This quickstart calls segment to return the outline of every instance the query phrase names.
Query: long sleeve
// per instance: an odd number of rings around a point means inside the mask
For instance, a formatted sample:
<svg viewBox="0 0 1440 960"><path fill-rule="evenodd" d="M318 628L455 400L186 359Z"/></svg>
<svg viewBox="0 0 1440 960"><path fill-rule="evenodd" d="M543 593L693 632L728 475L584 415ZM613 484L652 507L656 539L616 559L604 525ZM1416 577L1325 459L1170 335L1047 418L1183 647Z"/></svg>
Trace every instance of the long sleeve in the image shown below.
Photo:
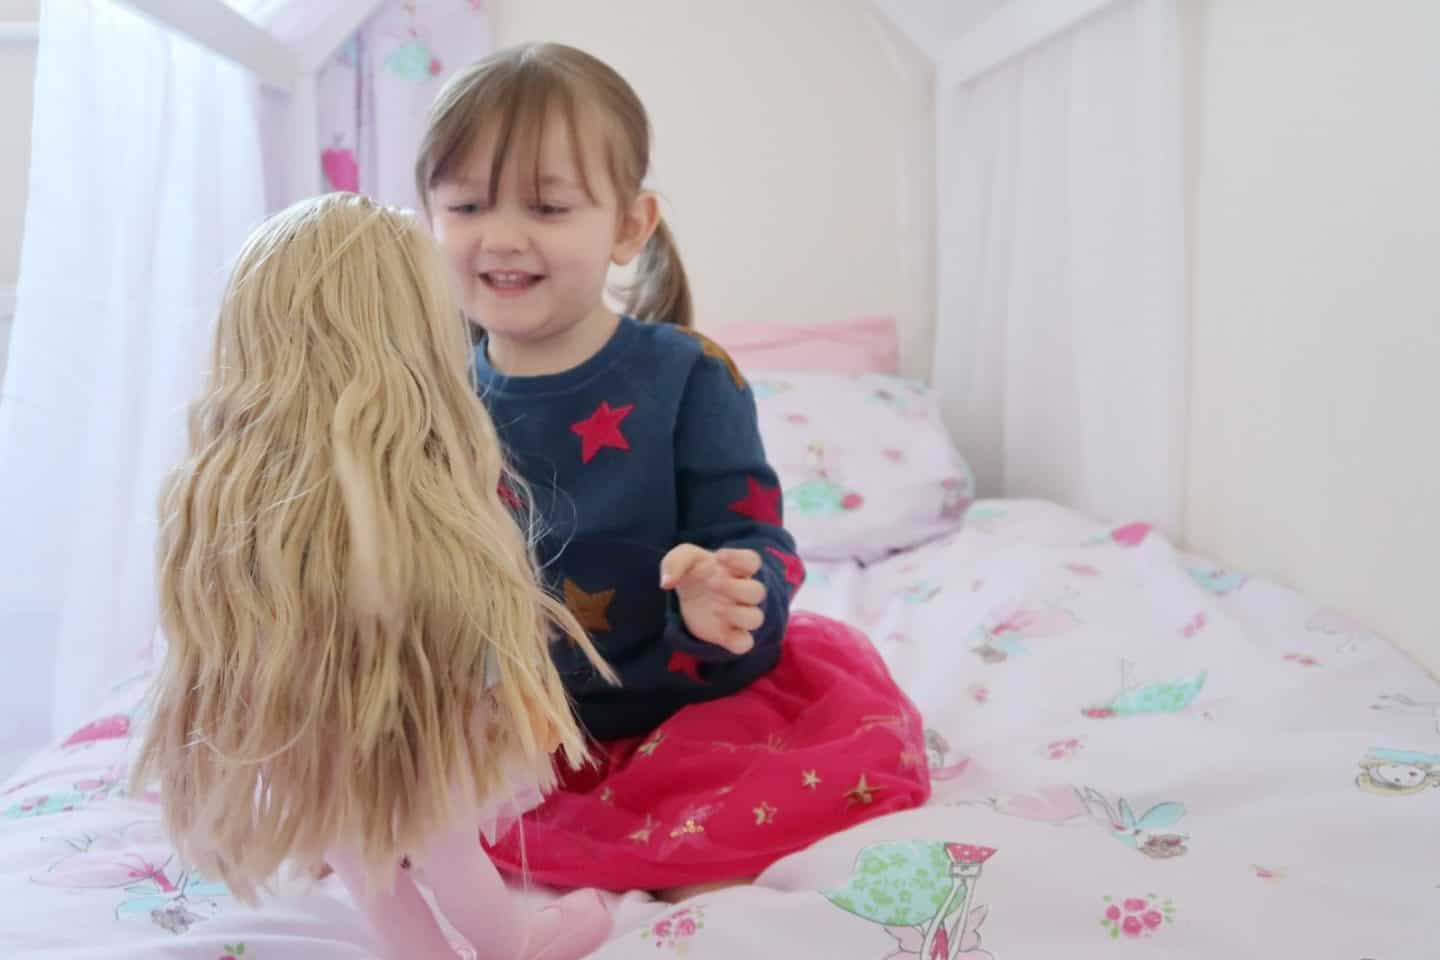
<svg viewBox="0 0 1440 960"><path fill-rule="evenodd" d="M693 331L625 318L603 350L573 370L541 377L505 378L489 367L482 350L476 353L477 370L486 401L515 469L525 480L538 522L537 554L549 588L564 601L622 680L615 688L596 673L573 644L555 644L554 658L584 726L599 740L646 734L684 706L738 692L778 664L792 595L804 576L792 539L782 526L782 494L762 446L752 392L721 348ZM659 566L666 553L684 542L711 550L731 547L756 551L764 567L756 576L767 590L754 649L738 657L687 632L675 593L659 586Z"/></svg>
<svg viewBox="0 0 1440 960"><path fill-rule="evenodd" d="M788 623L791 597L803 581L803 568L795 553L795 542L783 526L783 498L778 479L765 457L752 392L726 355L707 341L706 352L694 365L679 410L674 436L679 519L679 541L711 550L726 548L749 549L758 553L763 563L757 578L766 588L763 626L754 633L755 649L738 657L719 646L695 639L685 627L677 602L672 598L666 624L666 640L672 648L706 663L730 662L745 657L776 658Z"/></svg>

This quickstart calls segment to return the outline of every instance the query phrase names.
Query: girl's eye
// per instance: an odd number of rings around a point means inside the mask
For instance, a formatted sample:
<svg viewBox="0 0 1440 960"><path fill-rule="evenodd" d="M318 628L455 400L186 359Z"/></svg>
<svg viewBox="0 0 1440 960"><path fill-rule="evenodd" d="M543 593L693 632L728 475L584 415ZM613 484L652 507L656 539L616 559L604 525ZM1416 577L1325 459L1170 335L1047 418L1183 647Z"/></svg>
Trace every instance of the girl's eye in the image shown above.
<svg viewBox="0 0 1440 960"><path fill-rule="evenodd" d="M569 212L569 208L550 204L537 204L532 209L537 213L543 216L559 216Z"/></svg>
<svg viewBox="0 0 1440 960"><path fill-rule="evenodd" d="M453 214L464 216L472 215L481 211L482 208L480 204L472 202L454 204L447 206L447 211Z"/></svg>

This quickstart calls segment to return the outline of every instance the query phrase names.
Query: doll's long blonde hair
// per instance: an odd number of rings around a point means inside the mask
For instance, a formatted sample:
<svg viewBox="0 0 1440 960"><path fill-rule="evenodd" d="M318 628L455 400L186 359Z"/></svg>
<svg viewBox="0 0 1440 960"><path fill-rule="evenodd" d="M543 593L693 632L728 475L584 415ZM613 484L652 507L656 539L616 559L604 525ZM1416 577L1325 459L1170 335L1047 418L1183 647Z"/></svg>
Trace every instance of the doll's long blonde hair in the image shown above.
<svg viewBox="0 0 1440 960"><path fill-rule="evenodd" d="M292 206L257 229L238 258L223 302L208 382L191 409L188 452L162 492L158 582L167 653L154 693L153 716L132 774L137 785L159 779L165 823L182 856L248 901L288 858L314 864L339 844L357 852L379 883L439 829L503 790L507 771L551 787L556 777L547 750L557 739L571 765L583 762L586 746L546 647L552 639L577 643L600 672L614 679L571 614L539 586L529 545L498 492L505 470L496 432L472 387L469 339L432 243L414 217L353 194L332 194Z"/></svg>

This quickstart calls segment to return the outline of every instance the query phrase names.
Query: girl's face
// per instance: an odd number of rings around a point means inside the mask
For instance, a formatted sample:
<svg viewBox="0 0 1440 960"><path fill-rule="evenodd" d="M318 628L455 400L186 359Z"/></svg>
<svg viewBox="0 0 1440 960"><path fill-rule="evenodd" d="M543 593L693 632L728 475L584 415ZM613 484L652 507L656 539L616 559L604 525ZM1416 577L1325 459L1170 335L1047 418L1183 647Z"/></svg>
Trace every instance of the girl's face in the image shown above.
<svg viewBox="0 0 1440 960"><path fill-rule="evenodd" d="M1405 788L1412 788L1420 785L1426 779L1426 772L1419 767L1411 764L1395 763L1377 765L1373 769L1373 776L1376 781L1387 786Z"/></svg>
<svg viewBox="0 0 1440 960"><path fill-rule="evenodd" d="M598 135L587 136L581 150L575 150L569 125L553 116L544 128L537 157L538 171L519 150L511 150L492 196L489 180L495 146L494 130L481 135L461 169L434 188L429 199L434 232L452 272L460 302L467 316L494 337L532 345L566 334L584 321L609 317L602 300L609 265L627 263L637 255L648 238L642 208L655 200L642 195L624 209L597 150L586 150L601 140Z"/></svg>

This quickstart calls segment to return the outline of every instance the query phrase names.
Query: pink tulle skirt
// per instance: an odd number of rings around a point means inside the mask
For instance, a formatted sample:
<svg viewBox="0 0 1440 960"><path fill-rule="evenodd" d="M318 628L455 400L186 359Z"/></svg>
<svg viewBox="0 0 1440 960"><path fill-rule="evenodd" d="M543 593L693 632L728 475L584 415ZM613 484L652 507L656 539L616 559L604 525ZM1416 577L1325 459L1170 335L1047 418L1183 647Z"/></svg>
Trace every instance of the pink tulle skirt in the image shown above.
<svg viewBox="0 0 1440 960"><path fill-rule="evenodd" d="M487 850L501 869L551 886L617 889L661 889L698 883L752 879L777 859L863 821L924 804L930 791L921 718L864 634L844 624L803 612L792 617L777 668L737 694L683 708L647 737L606 742L596 750L599 766L568 774L560 789Z"/></svg>

